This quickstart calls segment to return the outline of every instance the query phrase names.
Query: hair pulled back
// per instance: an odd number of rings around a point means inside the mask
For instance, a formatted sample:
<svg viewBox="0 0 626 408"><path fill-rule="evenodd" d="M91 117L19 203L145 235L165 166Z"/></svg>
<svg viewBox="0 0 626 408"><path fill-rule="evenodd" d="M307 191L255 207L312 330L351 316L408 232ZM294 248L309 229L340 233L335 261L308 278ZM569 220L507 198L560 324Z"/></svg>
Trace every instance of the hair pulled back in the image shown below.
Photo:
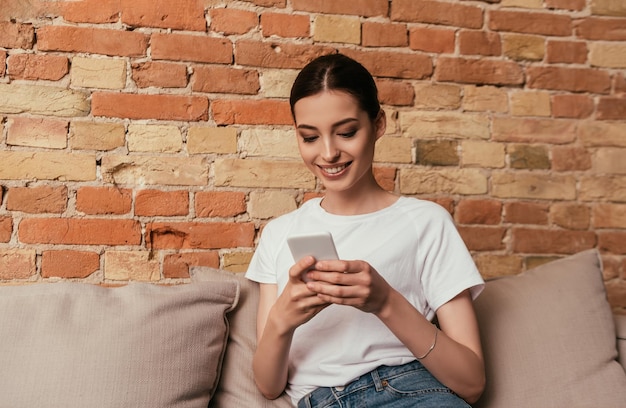
<svg viewBox="0 0 626 408"><path fill-rule="evenodd" d="M294 106L300 99L317 94L324 91L343 91L353 96L357 101L360 107L367 113L371 120L375 120L381 109L376 84L371 74L358 62L342 54L330 54L316 58L304 67L297 76L291 90L290 99L291 113L295 120Z"/></svg>

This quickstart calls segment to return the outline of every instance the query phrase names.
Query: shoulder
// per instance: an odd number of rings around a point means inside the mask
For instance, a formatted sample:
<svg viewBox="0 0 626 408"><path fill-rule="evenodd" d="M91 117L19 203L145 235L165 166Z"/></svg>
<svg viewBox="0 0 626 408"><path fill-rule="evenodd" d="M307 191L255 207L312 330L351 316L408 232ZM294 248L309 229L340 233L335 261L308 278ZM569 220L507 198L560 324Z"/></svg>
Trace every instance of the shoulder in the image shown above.
<svg viewBox="0 0 626 408"><path fill-rule="evenodd" d="M451 219L451 214L442 206L436 202L410 197L401 196L398 202L398 208L399 210L417 217L422 220L426 219L430 220L437 219L441 219L446 220Z"/></svg>
<svg viewBox="0 0 626 408"><path fill-rule="evenodd" d="M297 224L299 219L306 217L319 206L320 198L313 198L304 203L297 209L285 214L279 216L269 221L263 229L263 235L268 234L278 234L283 235L289 232L292 227Z"/></svg>

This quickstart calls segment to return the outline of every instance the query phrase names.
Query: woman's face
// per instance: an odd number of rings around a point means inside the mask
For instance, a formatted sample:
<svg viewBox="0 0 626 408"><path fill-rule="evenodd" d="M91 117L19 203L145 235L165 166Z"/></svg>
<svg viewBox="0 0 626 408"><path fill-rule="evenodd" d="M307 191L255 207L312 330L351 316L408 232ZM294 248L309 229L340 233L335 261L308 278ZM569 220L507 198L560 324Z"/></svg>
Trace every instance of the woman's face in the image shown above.
<svg viewBox="0 0 626 408"><path fill-rule="evenodd" d="M360 108L355 98L347 93L339 91L326 91L304 98L294 104L294 116L300 154L305 164L313 174L321 180L327 191L346 191L368 185L373 181L372 166L375 142L385 132L385 117L382 111L376 121L372 121L364 110Z"/></svg>

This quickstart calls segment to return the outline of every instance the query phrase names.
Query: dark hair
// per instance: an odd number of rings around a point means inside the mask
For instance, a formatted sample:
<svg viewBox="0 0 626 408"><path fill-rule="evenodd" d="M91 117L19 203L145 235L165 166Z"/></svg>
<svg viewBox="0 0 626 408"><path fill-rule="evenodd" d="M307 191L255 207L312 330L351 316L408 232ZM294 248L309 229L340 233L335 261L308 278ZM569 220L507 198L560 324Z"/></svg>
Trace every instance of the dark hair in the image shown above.
<svg viewBox="0 0 626 408"><path fill-rule="evenodd" d="M295 120L294 109L295 103L303 98L314 95L326 90L336 90L345 92L351 95L358 101L360 108L364 110L372 120L376 119L381 109L376 85L372 75L358 62L342 54L331 54L319 57L307 64L297 76L291 89L290 100L291 112Z"/></svg>

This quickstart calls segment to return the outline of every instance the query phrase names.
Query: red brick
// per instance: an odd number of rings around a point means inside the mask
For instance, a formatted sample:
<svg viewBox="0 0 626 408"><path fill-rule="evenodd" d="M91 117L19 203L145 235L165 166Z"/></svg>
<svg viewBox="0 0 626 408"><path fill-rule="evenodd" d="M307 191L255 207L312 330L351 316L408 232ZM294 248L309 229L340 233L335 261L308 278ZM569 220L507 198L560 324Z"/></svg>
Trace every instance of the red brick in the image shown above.
<svg viewBox="0 0 626 408"><path fill-rule="evenodd" d="M187 71L187 66L180 64L155 61L147 61L149 62L137 63L132 64L132 77L138 87L143 88L149 87L172 88L182 88L186 87L188 82Z"/></svg>
<svg viewBox="0 0 626 408"><path fill-rule="evenodd" d="M624 74L620 73L616 73L613 79L613 89L614 93L626 93L626 77Z"/></svg>
<svg viewBox="0 0 626 408"><path fill-rule="evenodd" d="M545 0L545 7L553 9L560 9L576 11L581 11L585 8L586 4L586 0Z"/></svg>
<svg viewBox="0 0 626 408"><path fill-rule="evenodd" d="M110 117L134 119L148 119L194 121L205 121L208 117L208 98L197 96L135 94L94 92L92 96L92 115Z"/></svg>
<svg viewBox="0 0 626 408"><path fill-rule="evenodd" d="M581 38L589 40L597 40L622 41L626 40L626 19L621 18L588 17L581 20L576 26L576 35Z"/></svg>
<svg viewBox="0 0 626 408"><path fill-rule="evenodd" d="M255 5L264 7L268 7L285 8L286 6L286 1L288 0L245 0L243 1L251 2Z"/></svg>
<svg viewBox="0 0 626 408"><path fill-rule="evenodd" d="M236 223L216 222L212 223L172 222L167 223L157 222L146 225L145 241L147 246L152 249L212 249L246 247L254 247L255 228L253 223Z"/></svg>
<svg viewBox="0 0 626 408"><path fill-rule="evenodd" d="M79 245L139 245L141 241L141 225L136 221L128 219L78 219L56 218L36 218L34 219L23 219L18 226L18 238L20 242L32 244L56 244Z"/></svg>
<svg viewBox="0 0 626 408"><path fill-rule="evenodd" d="M501 55L502 49L500 36L498 33L475 30L461 30L459 33L459 50L461 55L472 55L495 56Z"/></svg>
<svg viewBox="0 0 626 408"><path fill-rule="evenodd" d="M591 116L594 110L594 102L593 98L587 95L577 94L561 94L552 96L552 108L553 116L559 118L575 118L582 119Z"/></svg>
<svg viewBox="0 0 626 408"><path fill-rule="evenodd" d="M512 232L513 251L519 253L573 254L596 246L596 236L594 232L590 231L551 230L545 229L515 228Z"/></svg>
<svg viewBox="0 0 626 408"><path fill-rule="evenodd" d="M591 215L591 211L588 206L568 203L557 203L551 206L551 215L552 223L557 226L573 230L586 230L589 228Z"/></svg>
<svg viewBox="0 0 626 408"><path fill-rule="evenodd" d="M198 192L195 196L195 213L197 217L233 217L246 212L246 197L245 193L239 192L218 192Z"/></svg>
<svg viewBox="0 0 626 408"><path fill-rule="evenodd" d="M504 248L504 238L506 233L506 229L501 227L487 227L465 226L459 226L458 231L467 247L471 251L480 251L499 250Z"/></svg>
<svg viewBox="0 0 626 408"><path fill-rule="evenodd" d="M206 27L203 2L199 0L156 1L150 0L120 0L122 11L122 22L131 26L167 28L191 31L204 31Z"/></svg>
<svg viewBox="0 0 626 408"><path fill-rule="evenodd" d="M300 11L305 11L314 13L337 14L345 14L356 15L364 17L387 16L389 7L387 0L358 0L346 1L324 0L291 0L293 10Z"/></svg>
<svg viewBox="0 0 626 408"><path fill-rule="evenodd" d="M389 191L395 191L395 182L397 171L396 167L385 167L375 166L373 170L375 180L384 190Z"/></svg>
<svg viewBox="0 0 626 408"><path fill-rule="evenodd" d="M598 233L598 247L600 250L609 252L615 254L626 255L626 232L621 231L607 232L602 231Z"/></svg>
<svg viewBox="0 0 626 408"><path fill-rule="evenodd" d="M558 146L552 147L552 169L556 171L580 171L589 170L592 165L590 152L584 148L580 147Z"/></svg>
<svg viewBox="0 0 626 408"><path fill-rule="evenodd" d="M135 204L135 215L140 216L183 216L189 214L189 193L186 191L171 191L149 190L141 190L136 193Z"/></svg>
<svg viewBox="0 0 626 408"><path fill-rule="evenodd" d="M431 76L433 71L433 65L432 60L429 56L420 54L411 54L387 51L359 51L351 49L342 49L341 52L350 57L358 61L375 76L382 77L413 79L424 79Z"/></svg>
<svg viewBox="0 0 626 408"><path fill-rule="evenodd" d="M148 36L139 32L117 30L113 29L101 29L85 27L61 26L45 26L38 29L37 36L37 46L40 51L56 51L99 54L117 56L121 56L138 57L146 55L148 43Z"/></svg>
<svg viewBox="0 0 626 408"><path fill-rule="evenodd" d="M17 54L8 57L8 74L11 79L40 80L47 80L56 81L64 77L69 71L69 63L67 57L62 56L50 55L22 54Z"/></svg>
<svg viewBox="0 0 626 408"><path fill-rule="evenodd" d="M27 251L13 250L1 251L0 249L0 280L27 279L35 275L37 271L36 260L36 251Z"/></svg>
<svg viewBox="0 0 626 408"><path fill-rule="evenodd" d="M35 41L35 32L34 27L30 24L13 23L8 21L0 21L0 47L11 49L32 49Z"/></svg>
<svg viewBox="0 0 626 408"><path fill-rule="evenodd" d="M61 250L57 251L44 251L42 255L41 274L43 278L57 277L69 279L74 278L82 279L87 277L96 271L100 269L100 258L98 253L93 252L66 250Z"/></svg>
<svg viewBox="0 0 626 408"><path fill-rule="evenodd" d="M232 43L229 39L183 34L170 34L156 33L151 35L151 55L153 59L158 60L190 61L194 62L215 63L230 64L233 60L233 48Z"/></svg>
<svg viewBox="0 0 626 408"><path fill-rule="evenodd" d="M259 75L256 70L240 69L224 66L194 66L191 80L192 90L196 92L217 93L250 94L257 94L260 88Z"/></svg>
<svg viewBox="0 0 626 408"><path fill-rule="evenodd" d="M260 125L289 125L293 124L289 105L287 101L263 99L265 100L214 100L211 105L214 119L217 125L241 124Z"/></svg>
<svg viewBox="0 0 626 408"><path fill-rule="evenodd" d="M465 83L500 85L521 85L524 81L524 75L521 67L514 62L510 61L479 59L470 59L446 57L440 57L437 61L437 65L435 75L435 79L439 81L447 81Z"/></svg>
<svg viewBox="0 0 626 408"><path fill-rule="evenodd" d="M17 211L36 214L43 213L54 213L59 214L64 212L67 208L68 192L66 186L53 187L49 186L40 186L36 187L19 187L9 188L7 195L7 199L6 206L8 211Z"/></svg>
<svg viewBox="0 0 626 408"><path fill-rule="evenodd" d="M611 86L611 78L608 72L595 69L583 68L556 67L552 66L532 66L527 68L527 83L528 87L532 88L578 92L586 92L606 94L610 92Z"/></svg>
<svg viewBox="0 0 626 408"><path fill-rule="evenodd" d="M77 190L76 197L76 209L86 214L93 215L118 214L117 215L130 213L132 205L132 190L112 187L82 187Z"/></svg>
<svg viewBox="0 0 626 408"><path fill-rule="evenodd" d="M163 273L165 278L190 278L189 268L193 266L203 266L215 268L219 268L220 264L219 253L216 251L204 251L200 252L181 253L166 255L163 261Z"/></svg>
<svg viewBox="0 0 626 408"><path fill-rule="evenodd" d="M378 96L381 102L382 103L387 105L402 106L410 106L413 104L415 97L415 88L409 83L387 79L378 79L376 82L378 90Z"/></svg>
<svg viewBox="0 0 626 408"><path fill-rule="evenodd" d="M508 223L520 224L548 225L548 220L549 206L545 204L526 202L511 202L509 203L505 203L504 208L504 221Z"/></svg>
<svg viewBox="0 0 626 408"><path fill-rule="evenodd" d="M549 63L557 63L580 64L586 63L588 51L586 43L577 41L556 41L548 40L546 61Z"/></svg>
<svg viewBox="0 0 626 408"><path fill-rule="evenodd" d="M500 201L487 199L463 199L457 205L454 214L455 221L461 224L476 224L495 225L500 223L502 211L502 204Z"/></svg>
<svg viewBox="0 0 626 408"><path fill-rule="evenodd" d="M436 53L453 53L455 48L455 44L456 30L452 29L431 28L423 27L415 27L410 30L409 37L409 47L414 50Z"/></svg>
<svg viewBox="0 0 626 408"><path fill-rule="evenodd" d="M310 61L319 56L336 52L335 48L322 46L287 43L282 43L262 42L247 40L241 40L236 42L235 47L235 61L237 65L271 68L277 68L298 69L302 68Z"/></svg>
<svg viewBox="0 0 626 408"><path fill-rule="evenodd" d="M83 0L79 1L68 1L58 2L60 13L66 21L78 23L92 23L96 24L103 23L112 23L118 21L121 9L121 5L119 0L112 1L92 0Z"/></svg>
<svg viewBox="0 0 626 408"><path fill-rule="evenodd" d="M225 35L244 34L257 27L259 20L257 13L249 11L226 8L218 8L210 10L210 15L211 19L210 28L211 31L221 33Z"/></svg>
<svg viewBox="0 0 626 408"><path fill-rule="evenodd" d="M309 37L310 35L310 17L307 15L301 15L281 13L274 13L268 12L262 14L260 18L261 28L263 36L268 37L275 35L276 36L288 38Z"/></svg>
<svg viewBox="0 0 626 408"><path fill-rule="evenodd" d="M417 22L421 23L438 24L469 28L481 28L483 24L483 8L472 5L436 1L428 0L396 0L391 3L391 19L396 21Z"/></svg>
<svg viewBox="0 0 626 408"><path fill-rule="evenodd" d="M404 47L408 45L407 25L403 24L368 22L364 22L361 29L362 33L362 45L368 47Z"/></svg>
<svg viewBox="0 0 626 408"><path fill-rule="evenodd" d="M568 15L549 13L503 10L491 10L489 13L489 29L496 31L504 31L533 34L538 34L552 36L571 36L573 27L571 18Z"/></svg>
<svg viewBox="0 0 626 408"><path fill-rule="evenodd" d="M596 119L603 120L622 120L626 119L626 97L601 97L599 100L596 113Z"/></svg>
<svg viewBox="0 0 626 408"><path fill-rule="evenodd" d="M10 217L0 217L0 242L5 243L9 242L11 238L13 227L13 219Z"/></svg>

